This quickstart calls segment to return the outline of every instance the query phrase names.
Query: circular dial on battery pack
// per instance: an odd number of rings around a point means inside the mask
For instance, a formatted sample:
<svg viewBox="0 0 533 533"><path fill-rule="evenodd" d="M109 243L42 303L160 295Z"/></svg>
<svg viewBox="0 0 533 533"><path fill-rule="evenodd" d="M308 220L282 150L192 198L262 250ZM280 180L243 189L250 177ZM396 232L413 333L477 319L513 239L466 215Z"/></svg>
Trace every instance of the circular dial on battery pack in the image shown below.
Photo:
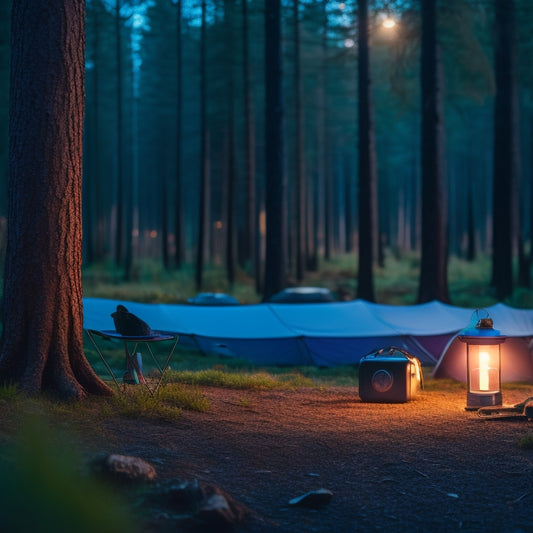
<svg viewBox="0 0 533 533"><path fill-rule="evenodd" d="M392 387L393 383L393 376L386 370L380 369L373 374L372 379L372 386L375 391L382 393L386 392Z"/></svg>

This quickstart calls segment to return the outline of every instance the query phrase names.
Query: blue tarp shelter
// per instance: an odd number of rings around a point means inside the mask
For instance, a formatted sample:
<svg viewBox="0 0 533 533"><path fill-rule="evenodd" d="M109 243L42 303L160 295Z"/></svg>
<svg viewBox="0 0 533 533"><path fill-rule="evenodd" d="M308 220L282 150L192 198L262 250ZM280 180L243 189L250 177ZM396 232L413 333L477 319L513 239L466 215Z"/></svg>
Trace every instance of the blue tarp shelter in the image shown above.
<svg viewBox="0 0 533 533"><path fill-rule="evenodd" d="M438 302L409 306L395 306L370 303L362 300L308 304L280 304L268 303L249 305L215 306L197 306L182 304L146 304L105 299L84 298L84 327L88 329L107 330L115 328L110 314L121 304L143 319L155 330L177 332L185 342L191 343L204 353L238 357L260 365L305 365L332 366L358 363L364 355L376 349L392 345L405 349L419 358L422 363L434 366L436 376L463 379L464 345L455 339L458 332L468 325L474 310L451 306ZM514 339L503 344L502 379L508 381L533 381L533 361L527 349L530 337L533 337L533 310L517 310L502 304L487 308L497 329ZM520 346L520 362L513 361L511 355L506 354L515 344Z"/></svg>

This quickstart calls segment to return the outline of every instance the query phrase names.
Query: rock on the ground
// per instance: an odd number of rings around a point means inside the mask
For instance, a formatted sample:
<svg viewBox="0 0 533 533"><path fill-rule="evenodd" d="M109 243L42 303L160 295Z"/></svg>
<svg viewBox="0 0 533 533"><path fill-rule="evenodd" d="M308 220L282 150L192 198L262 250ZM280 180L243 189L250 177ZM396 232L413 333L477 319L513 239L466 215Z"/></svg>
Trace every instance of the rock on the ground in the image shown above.
<svg viewBox="0 0 533 533"><path fill-rule="evenodd" d="M333 494L330 490L323 488L313 491L307 493L292 499L289 501L289 505L294 506L298 506L311 508L315 509L328 504L331 500Z"/></svg>
<svg viewBox="0 0 533 533"><path fill-rule="evenodd" d="M211 485L199 485L197 481L184 481L177 479L162 481L154 486L146 493L144 498L145 506L150 510L150 514L155 517L159 525L163 522L178 524L182 522L194 530L194 525L200 526L200 530L206 526L211 530L222 531L230 530L243 524L252 514L251 510L236 500L217 486Z"/></svg>
<svg viewBox="0 0 533 533"><path fill-rule="evenodd" d="M155 468L149 463L137 457L117 454L110 454L101 456L93 461L93 468L104 477L114 481L127 482L149 482L155 480L157 476Z"/></svg>

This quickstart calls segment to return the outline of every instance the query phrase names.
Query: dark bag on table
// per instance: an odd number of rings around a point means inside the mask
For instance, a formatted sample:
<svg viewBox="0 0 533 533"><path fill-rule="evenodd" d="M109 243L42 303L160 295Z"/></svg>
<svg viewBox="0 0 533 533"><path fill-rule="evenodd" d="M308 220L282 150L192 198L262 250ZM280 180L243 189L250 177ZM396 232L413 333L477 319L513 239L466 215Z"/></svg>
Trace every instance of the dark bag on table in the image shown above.
<svg viewBox="0 0 533 533"><path fill-rule="evenodd" d="M116 312L112 313L111 316L114 321L116 331L123 336L148 336L152 335L152 331L149 325L137 316L131 313L122 305L118 305Z"/></svg>

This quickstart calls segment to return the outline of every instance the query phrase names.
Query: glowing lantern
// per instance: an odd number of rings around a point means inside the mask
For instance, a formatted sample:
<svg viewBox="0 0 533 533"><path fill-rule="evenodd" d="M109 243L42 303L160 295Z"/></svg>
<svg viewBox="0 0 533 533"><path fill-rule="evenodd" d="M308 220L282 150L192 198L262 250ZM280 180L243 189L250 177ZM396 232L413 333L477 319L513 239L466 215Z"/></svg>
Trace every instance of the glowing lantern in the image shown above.
<svg viewBox="0 0 533 533"><path fill-rule="evenodd" d="M395 27L396 26L396 22L395 19L389 16L386 16L383 21L382 23L383 27L387 29L391 29Z"/></svg>
<svg viewBox="0 0 533 533"><path fill-rule="evenodd" d="M489 316L486 310L482 310L487 314L483 319L479 317L480 310L476 310L470 325L460 333L458 337L461 341L466 343L467 379L467 410L475 410L485 406L494 406L502 404L501 384L501 344L505 341L506 337L493 327L493 321Z"/></svg>

